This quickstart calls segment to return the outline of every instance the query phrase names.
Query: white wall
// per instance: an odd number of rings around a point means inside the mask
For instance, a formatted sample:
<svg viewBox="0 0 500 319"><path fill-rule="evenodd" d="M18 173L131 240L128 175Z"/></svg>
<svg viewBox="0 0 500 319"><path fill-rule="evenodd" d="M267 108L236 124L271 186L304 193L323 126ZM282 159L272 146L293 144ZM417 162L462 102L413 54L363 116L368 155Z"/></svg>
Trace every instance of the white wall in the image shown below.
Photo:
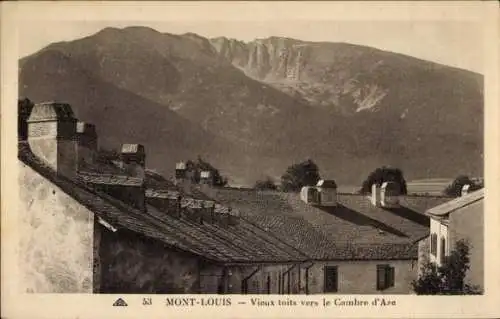
<svg viewBox="0 0 500 319"><path fill-rule="evenodd" d="M430 227L430 236L428 237L429 243L429 248L431 243L432 234L437 234L437 253L435 257L431 252L431 249L429 249L429 261L434 262L439 265L440 264L441 256L444 253L446 256L449 252L449 241L448 226L435 219L431 218ZM444 237L446 241L445 251L441 251L441 246L440 242L442 237Z"/></svg>

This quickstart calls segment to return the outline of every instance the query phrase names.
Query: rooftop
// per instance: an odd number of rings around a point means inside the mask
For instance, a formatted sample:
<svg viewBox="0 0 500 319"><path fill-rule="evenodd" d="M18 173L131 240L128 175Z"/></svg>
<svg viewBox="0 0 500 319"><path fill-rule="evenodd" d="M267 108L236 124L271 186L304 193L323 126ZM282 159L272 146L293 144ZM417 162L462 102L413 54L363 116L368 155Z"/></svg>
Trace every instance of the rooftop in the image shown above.
<svg viewBox="0 0 500 319"><path fill-rule="evenodd" d="M445 202L449 198L421 196L400 196L401 207L394 209L386 209L372 205L369 198L363 195L347 194L338 194L338 207L317 207L309 205L301 201L298 194L269 191L260 191L232 189L215 189L211 194L216 201L224 205L233 207L240 211L242 217L271 232L282 240L290 243L305 253L312 259L373 259L416 258L417 251L412 247L415 240L424 236L429 232L430 219L424 213L427 209Z"/></svg>
<svg viewBox="0 0 500 319"><path fill-rule="evenodd" d="M82 182L68 179L59 175L31 152L29 145L25 142L20 142L18 157L22 162L53 183L81 204L86 207L118 231L128 230L160 241L169 246L204 257L205 259L223 263L249 263L305 261L307 257L295 248L281 241L268 232L245 220L241 220L238 224L230 227L225 227L215 224L201 224L185 219L178 219L161 212L149 204L146 212L139 211L108 195L88 187Z"/></svg>
<svg viewBox="0 0 500 319"><path fill-rule="evenodd" d="M439 217L441 218L463 207L467 206L484 198L484 188L478 190L456 198L431 208L426 211L426 214L432 217Z"/></svg>

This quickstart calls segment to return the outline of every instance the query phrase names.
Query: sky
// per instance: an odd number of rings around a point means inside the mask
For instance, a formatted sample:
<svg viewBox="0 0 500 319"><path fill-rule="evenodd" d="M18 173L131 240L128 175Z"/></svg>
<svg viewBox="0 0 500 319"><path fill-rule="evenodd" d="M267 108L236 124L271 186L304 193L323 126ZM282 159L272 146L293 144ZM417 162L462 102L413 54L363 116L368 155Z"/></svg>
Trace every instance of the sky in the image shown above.
<svg viewBox="0 0 500 319"><path fill-rule="evenodd" d="M449 6L446 2L428 3L382 3L377 2L349 3L309 2L305 5L300 2L271 3L263 2L246 3L242 2L220 3L190 2L166 4L150 3L138 6L132 2L96 6L82 1L70 4L36 7L37 2L29 3L29 7L19 3L15 16L18 26L18 55L22 57L33 53L53 42L68 41L91 35L106 27L148 26L161 32L180 34L190 32L207 37L223 36L246 41L273 36L282 36L312 41L344 42L369 46L465 69L483 73L483 24L481 19L485 9L464 2Z"/></svg>

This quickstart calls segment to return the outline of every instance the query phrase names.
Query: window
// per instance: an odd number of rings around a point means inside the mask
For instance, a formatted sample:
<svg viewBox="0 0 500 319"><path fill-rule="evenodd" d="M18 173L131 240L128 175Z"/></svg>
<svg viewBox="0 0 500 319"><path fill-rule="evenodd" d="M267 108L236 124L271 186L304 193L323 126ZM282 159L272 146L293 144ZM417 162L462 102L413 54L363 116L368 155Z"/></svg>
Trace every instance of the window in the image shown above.
<svg viewBox="0 0 500 319"><path fill-rule="evenodd" d="M266 286L267 294L271 294L271 277L268 273L266 284Z"/></svg>
<svg viewBox="0 0 500 319"><path fill-rule="evenodd" d="M384 290L388 288L393 287L395 283L395 268L388 265L377 265L377 290Z"/></svg>
<svg viewBox="0 0 500 319"><path fill-rule="evenodd" d="M430 237L430 251L432 255L437 256L437 234L432 233Z"/></svg>
<svg viewBox="0 0 500 319"><path fill-rule="evenodd" d="M325 266L324 271L324 292L337 292L338 288L338 267L336 266Z"/></svg>
<svg viewBox="0 0 500 319"><path fill-rule="evenodd" d="M444 237L441 237L440 246L440 262L441 264L444 263L446 254L446 241Z"/></svg>

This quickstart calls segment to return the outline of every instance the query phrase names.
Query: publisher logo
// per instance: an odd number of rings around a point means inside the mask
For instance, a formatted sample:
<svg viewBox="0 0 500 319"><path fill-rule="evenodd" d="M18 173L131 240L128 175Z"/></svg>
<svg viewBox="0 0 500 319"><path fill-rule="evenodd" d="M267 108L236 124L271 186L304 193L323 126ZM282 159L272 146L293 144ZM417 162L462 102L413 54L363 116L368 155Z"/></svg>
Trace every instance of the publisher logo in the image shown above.
<svg viewBox="0 0 500 319"><path fill-rule="evenodd" d="M118 306L122 307L124 306L128 306L128 305L122 298L118 298L113 304L113 306Z"/></svg>

